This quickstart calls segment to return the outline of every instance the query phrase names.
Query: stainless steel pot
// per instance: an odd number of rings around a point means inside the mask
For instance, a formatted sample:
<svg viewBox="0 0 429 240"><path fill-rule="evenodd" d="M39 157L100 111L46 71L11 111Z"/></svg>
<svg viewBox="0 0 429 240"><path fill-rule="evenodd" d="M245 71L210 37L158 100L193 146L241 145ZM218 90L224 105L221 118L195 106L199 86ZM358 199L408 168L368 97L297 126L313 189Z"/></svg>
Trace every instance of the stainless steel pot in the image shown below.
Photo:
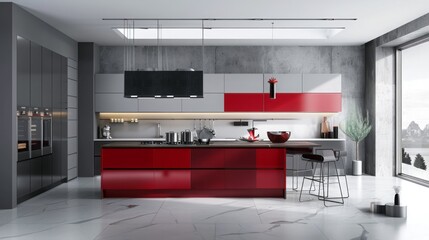
<svg viewBox="0 0 429 240"><path fill-rule="evenodd" d="M172 132L166 132L166 143L169 144L176 144L180 143L180 141L179 134L176 132L170 131Z"/></svg>
<svg viewBox="0 0 429 240"><path fill-rule="evenodd" d="M190 130L186 130L181 132L181 143L184 144L191 144L193 143L193 139L192 132Z"/></svg>

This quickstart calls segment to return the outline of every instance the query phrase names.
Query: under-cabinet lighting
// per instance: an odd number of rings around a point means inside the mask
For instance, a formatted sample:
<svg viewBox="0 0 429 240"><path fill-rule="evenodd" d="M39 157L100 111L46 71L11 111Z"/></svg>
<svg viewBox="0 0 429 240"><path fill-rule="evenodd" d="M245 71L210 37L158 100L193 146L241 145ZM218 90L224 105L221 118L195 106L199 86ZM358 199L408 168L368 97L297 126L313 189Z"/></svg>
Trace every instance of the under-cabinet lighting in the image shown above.
<svg viewBox="0 0 429 240"><path fill-rule="evenodd" d="M286 27L282 28L213 28L204 28L204 40L237 40L244 39L264 40L301 39L328 39L345 29L344 27L306 27L302 28L296 27ZM164 28L160 29L152 28L136 28L132 29L128 28L114 28L112 29L122 37L129 39L154 40L158 39L158 30L162 39L179 40L189 39L188 40L202 39L202 32L201 28Z"/></svg>
<svg viewBox="0 0 429 240"><path fill-rule="evenodd" d="M237 120L245 120L249 119L258 120L286 119L298 119L310 117L314 117L333 116L339 113L325 112L316 112L312 113L296 112L226 112L222 113L218 112L213 112L189 113L191 112L183 113L178 113L144 112L131 112L127 113L109 112L102 112L98 114L100 119L123 118L136 118L144 120L155 119L184 119L182 120L191 119L214 119Z"/></svg>

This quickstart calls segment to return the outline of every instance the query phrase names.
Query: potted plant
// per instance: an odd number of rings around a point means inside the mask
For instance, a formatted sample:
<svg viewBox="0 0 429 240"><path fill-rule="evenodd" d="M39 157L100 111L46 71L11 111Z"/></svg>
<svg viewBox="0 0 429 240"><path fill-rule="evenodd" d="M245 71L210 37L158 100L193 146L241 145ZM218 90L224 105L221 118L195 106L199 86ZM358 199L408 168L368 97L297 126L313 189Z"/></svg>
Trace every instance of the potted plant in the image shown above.
<svg viewBox="0 0 429 240"><path fill-rule="evenodd" d="M340 124L340 128L344 134L350 138L351 140L355 142L356 159L353 162L353 175L362 175L362 163L359 157L359 144L371 131L372 127L369 121L368 112L366 118L363 117L360 111L353 110L350 111L345 120Z"/></svg>

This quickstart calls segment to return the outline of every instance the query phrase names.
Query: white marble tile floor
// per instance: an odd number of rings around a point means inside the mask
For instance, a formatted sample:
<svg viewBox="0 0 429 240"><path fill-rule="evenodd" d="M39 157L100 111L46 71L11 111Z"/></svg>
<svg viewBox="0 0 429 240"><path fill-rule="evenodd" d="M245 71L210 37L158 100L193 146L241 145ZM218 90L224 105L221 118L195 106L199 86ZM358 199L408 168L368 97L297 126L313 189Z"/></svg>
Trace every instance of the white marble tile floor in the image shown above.
<svg viewBox="0 0 429 240"><path fill-rule="evenodd" d="M100 199L100 178L80 178L69 182L25 202L12 210L0 210L0 239L17 239L21 240L34 239L97 239L200 240L270 239L307 240L355 240L390 239L419 240L428 239L429 223L427 219L429 215L429 188L424 187L398 178L383 178L368 176L349 176L350 196L342 206L326 207L314 197L304 195L305 202L298 202L299 193L287 190L287 199L263 198L167 198L139 199ZM408 205L408 219L392 218L370 213L369 208L370 201L392 202L394 194L393 185L402 185L401 202Z"/></svg>

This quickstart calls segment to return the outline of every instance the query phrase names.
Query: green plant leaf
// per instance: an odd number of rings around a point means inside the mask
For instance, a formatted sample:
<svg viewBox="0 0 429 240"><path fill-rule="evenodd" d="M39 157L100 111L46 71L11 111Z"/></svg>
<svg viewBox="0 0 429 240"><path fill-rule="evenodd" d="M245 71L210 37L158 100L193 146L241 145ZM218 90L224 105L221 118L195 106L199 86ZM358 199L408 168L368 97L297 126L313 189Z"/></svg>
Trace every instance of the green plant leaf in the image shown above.
<svg viewBox="0 0 429 240"><path fill-rule="evenodd" d="M343 122L340 123L340 128L344 133L346 135L352 140L356 142L359 142L365 138L370 132L372 128L367 115L365 119L360 112L361 111L351 111Z"/></svg>

